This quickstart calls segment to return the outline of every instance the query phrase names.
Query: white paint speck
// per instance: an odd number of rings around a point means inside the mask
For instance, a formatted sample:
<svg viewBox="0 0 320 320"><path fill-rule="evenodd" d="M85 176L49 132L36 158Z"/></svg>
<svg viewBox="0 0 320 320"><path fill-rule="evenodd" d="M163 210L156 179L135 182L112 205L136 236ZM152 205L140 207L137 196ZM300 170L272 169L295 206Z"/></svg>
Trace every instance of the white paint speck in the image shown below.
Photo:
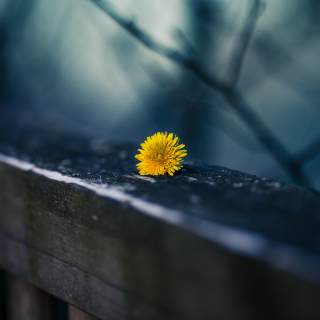
<svg viewBox="0 0 320 320"><path fill-rule="evenodd" d="M197 195L193 194L189 196L189 199L192 204L196 205L200 203L200 197Z"/></svg>
<svg viewBox="0 0 320 320"><path fill-rule="evenodd" d="M124 183L126 184L116 186L112 186L110 187L116 190L123 191L133 191L137 188L135 186L127 183ZM107 186L106 184L105 189Z"/></svg>
<svg viewBox="0 0 320 320"><path fill-rule="evenodd" d="M242 186L245 184L242 183L235 183L232 185L236 188L244 187Z"/></svg>
<svg viewBox="0 0 320 320"><path fill-rule="evenodd" d="M118 155L121 160L123 160L127 158L128 156L128 152L123 150L124 151L119 152L119 154Z"/></svg>
<svg viewBox="0 0 320 320"><path fill-rule="evenodd" d="M60 165L65 166L66 165L70 165L71 164L71 160L67 159L63 160L60 162Z"/></svg>
<svg viewBox="0 0 320 320"><path fill-rule="evenodd" d="M157 181L153 178L145 176L144 176L133 174L132 176L128 175L126 176L132 178L132 177L142 180L147 181L152 183L156 183Z"/></svg>
<svg viewBox="0 0 320 320"><path fill-rule="evenodd" d="M276 188L280 188L281 187L281 183L279 182L271 182L267 183L267 186Z"/></svg>

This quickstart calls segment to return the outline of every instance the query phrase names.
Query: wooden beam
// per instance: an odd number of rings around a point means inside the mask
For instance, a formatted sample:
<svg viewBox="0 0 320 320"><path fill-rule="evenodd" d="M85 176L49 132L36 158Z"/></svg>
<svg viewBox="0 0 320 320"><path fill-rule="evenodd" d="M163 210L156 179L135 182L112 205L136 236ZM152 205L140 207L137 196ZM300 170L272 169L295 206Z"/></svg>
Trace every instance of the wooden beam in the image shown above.
<svg viewBox="0 0 320 320"><path fill-rule="evenodd" d="M88 313L104 320L121 320L136 318L140 320L225 319L229 320L274 318L275 314L284 319L320 319L320 286L319 219L320 197L316 192L220 167L191 162L187 168L171 177L167 176L147 177L139 176L134 163L136 147L129 144L72 137L30 134L26 133L14 133L12 140L0 141L0 268L24 279L30 283Z"/></svg>

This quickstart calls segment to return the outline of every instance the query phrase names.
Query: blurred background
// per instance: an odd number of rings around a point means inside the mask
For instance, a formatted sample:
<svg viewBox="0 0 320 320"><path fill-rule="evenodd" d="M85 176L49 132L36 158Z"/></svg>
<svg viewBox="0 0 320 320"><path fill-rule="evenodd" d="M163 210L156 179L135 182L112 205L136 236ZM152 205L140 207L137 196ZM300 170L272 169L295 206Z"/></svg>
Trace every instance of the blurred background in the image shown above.
<svg viewBox="0 0 320 320"><path fill-rule="evenodd" d="M299 183L277 159L277 155L267 150L257 135L225 100L219 91L209 87L189 70L152 51L138 41L90 0L61 0L51 1L29 0L1 0L0 5L0 109L2 122L13 120L17 125L32 126L35 122L45 130L76 132L103 138L129 140L141 143L147 137L158 131L175 132L186 146L189 159L200 159L213 164L287 182ZM119 15L148 34L153 39L187 56L195 57L206 72L223 83L232 83L256 115L270 130L274 136L286 149L294 163L309 182L300 184L320 189L320 92L318 88L320 81L320 45L319 36L320 2L316 0L268 0L264 1L244 0L113 0L108 2ZM231 76L236 64L238 71L236 79Z"/></svg>

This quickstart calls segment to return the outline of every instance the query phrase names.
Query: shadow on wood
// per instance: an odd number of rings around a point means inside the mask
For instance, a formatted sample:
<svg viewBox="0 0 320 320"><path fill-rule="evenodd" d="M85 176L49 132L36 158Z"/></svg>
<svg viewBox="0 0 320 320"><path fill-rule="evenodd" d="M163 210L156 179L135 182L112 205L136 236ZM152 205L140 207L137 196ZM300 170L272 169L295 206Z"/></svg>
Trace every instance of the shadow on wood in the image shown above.
<svg viewBox="0 0 320 320"><path fill-rule="evenodd" d="M69 305L69 320L97 320L99 319L86 313L71 305Z"/></svg>
<svg viewBox="0 0 320 320"><path fill-rule="evenodd" d="M56 320L55 316L54 303L54 297L39 289L23 280L18 277L11 275L9 279L9 310L10 320Z"/></svg>

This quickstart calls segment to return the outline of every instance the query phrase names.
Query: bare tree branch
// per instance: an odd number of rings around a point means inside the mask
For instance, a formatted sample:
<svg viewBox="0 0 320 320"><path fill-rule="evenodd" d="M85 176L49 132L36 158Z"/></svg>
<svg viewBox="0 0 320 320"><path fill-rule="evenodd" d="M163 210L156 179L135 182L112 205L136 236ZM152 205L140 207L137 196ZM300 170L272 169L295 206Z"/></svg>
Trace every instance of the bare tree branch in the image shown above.
<svg viewBox="0 0 320 320"><path fill-rule="evenodd" d="M224 90L228 87L221 83L216 79L207 74L203 67L200 66L200 62L195 60L195 58L191 58L187 56L156 41L144 31L138 27L136 25L134 22L121 16L112 6L109 1L105 0L89 0L98 6L109 16L138 41L151 50L155 52L192 71L205 83L209 86L213 87L219 90Z"/></svg>
<svg viewBox="0 0 320 320"><path fill-rule="evenodd" d="M308 146L303 150L298 153L296 157L301 165L305 165L306 163L310 161L316 157L320 155L320 138L319 138L316 140Z"/></svg>
<svg viewBox="0 0 320 320"><path fill-rule="evenodd" d="M293 54L301 44L296 44L296 47L291 46L290 48L284 44L275 41L270 34L265 32L257 37L253 45L253 49L256 53L256 57L261 61L260 65L264 70L264 79L268 79L268 77L273 77L278 82L290 89L304 96L303 99L309 101L308 105L312 106L319 112L319 95L318 84L320 80L319 74L317 74L316 68L311 68L300 59L295 59ZM250 86L249 90L255 90L261 83L261 81L253 81ZM306 37L304 45L308 47L310 39Z"/></svg>
<svg viewBox="0 0 320 320"><path fill-rule="evenodd" d="M234 90L230 90L228 94L225 95L226 100L233 106L236 112L240 115L243 120L250 128L256 135L261 144L269 151L281 166L292 178L296 183L306 186L311 186L309 181L302 171L299 162L294 159L283 144L279 141L262 121L253 111L248 105L242 96Z"/></svg>
<svg viewBox="0 0 320 320"><path fill-rule="evenodd" d="M235 43L234 48L232 52L227 74L226 78L226 82L232 87L236 87L239 78L245 55L248 45L253 33L257 20L261 14L263 3L261 0L250 0L253 1L252 6L248 15L244 23L244 25L239 35L238 39Z"/></svg>
<svg viewBox="0 0 320 320"><path fill-rule="evenodd" d="M250 106L236 89L218 80L213 76L208 74L200 62L188 57L183 54L156 41L144 31L138 27L134 22L121 16L113 7L108 0L90 0L103 10L105 13L121 26L124 30L130 34L139 42L151 50L167 58L181 66L191 71L208 86L220 93L234 110L238 113L243 120L254 133L260 142L269 152L279 164L292 178L296 183L310 187L310 183L301 170L301 166L291 155L286 148L273 134L253 110Z"/></svg>

